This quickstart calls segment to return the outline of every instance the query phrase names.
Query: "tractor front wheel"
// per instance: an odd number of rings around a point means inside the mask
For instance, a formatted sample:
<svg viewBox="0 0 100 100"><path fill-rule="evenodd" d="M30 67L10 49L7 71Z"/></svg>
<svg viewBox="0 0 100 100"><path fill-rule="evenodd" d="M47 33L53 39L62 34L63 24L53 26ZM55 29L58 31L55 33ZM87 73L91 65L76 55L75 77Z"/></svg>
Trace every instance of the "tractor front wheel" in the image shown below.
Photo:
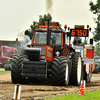
<svg viewBox="0 0 100 100"><path fill-rule="evenodd" d="M52 65L51 74L51 81L52 85L60 85L65 86L63 85L68 85L69 81L70 68L69 70L70 67L69 64L68 60L69 61L67 57L56 57L58 58L54 58Z"/></svg>
<svg viewBox="0 0 100 100"><path fill-rule="evenodd" d="M22 64L24 59L26 59L25 56L15 55L14 55L12 59L12 63L11 72L11 78L13 83L15 84L19 83L20 84L26 83L26 78L22 77L21 73L22 71Z"/></svg>

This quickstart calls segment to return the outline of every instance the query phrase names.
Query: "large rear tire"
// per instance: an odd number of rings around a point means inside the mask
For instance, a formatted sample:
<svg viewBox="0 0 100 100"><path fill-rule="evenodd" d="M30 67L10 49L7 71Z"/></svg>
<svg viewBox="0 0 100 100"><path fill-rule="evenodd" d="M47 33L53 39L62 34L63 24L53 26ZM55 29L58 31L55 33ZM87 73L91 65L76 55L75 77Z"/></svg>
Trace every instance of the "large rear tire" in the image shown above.
<svg viewBox="0 0 100 100"><path fill-rule="evenodd" d="M70 67L69 66L68 58L66 57L56 57L58 58L54 58L52 65L51 74L51 81L52 85L59 85L63 86L68 85L69 81L70 68L69 70Z"/></svg>
<svg viewBox="0 0 100 100"><path fill-rule="evenodd" d="M80 85L82 78L82 65L81 56L80 52L74 52L72 55L72 66L70 78L70 82L68 82L72 85Z"/></svg>
<svg viewBox="0 0 100 100"><path fill-rule="evenodd" d="M19 83L20 84L26 83L26 78L22 77L21 73L22 71L22 64L24 59L26 59L25 56L15 55L14 55L12 59L12 63L11 72L11 78L13 83L15 84Z"/></svg>

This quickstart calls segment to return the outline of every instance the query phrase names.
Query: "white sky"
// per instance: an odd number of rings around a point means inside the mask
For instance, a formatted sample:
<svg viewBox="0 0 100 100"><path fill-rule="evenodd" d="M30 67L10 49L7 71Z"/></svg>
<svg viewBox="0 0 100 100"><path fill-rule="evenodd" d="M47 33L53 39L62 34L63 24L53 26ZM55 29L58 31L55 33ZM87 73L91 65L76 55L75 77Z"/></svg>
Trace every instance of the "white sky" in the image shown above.
<svg viewBox="0 0 100 100"><path fill-rule="evenodd" d="M38 21L39 18L38 15L42 15L46 14L46 5L45 7L46 0L0 0L0 40L15 40L17 36L19 29L19 33L25 31L25 30L30 28L30 26L34 20L37 21ZM94 22L93 17L97 17L91 11L90 13L89 7L90 9L89 4L90 0L52 0L53 2L52 11L51 16L52 14L53 21L57 21L61 23L63 29L64 24L68 24L66 25L73 28L75 24L78 25L83 25L87 26L88 23L91 27L93 32L93 30L96 25ZM90 33L90 37L92 37L92 33ZM91 0L95 2L97 0Z"/></svg>

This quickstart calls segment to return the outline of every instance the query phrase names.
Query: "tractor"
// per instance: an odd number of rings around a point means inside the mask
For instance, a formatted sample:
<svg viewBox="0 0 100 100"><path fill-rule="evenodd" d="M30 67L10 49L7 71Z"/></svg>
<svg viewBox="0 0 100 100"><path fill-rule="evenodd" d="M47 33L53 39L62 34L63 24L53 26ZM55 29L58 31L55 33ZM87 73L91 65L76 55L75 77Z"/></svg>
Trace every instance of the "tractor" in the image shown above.
<svg viewBox="0 0 100 100"><path fill-rule="evenodd" d="M83 78L83 65L82 61L81 54L78 50L78 52L74 50L71 43L71 36L70 32L67 32L61 28L59 26L58 22L52 22L46 21L48 22L43 22L44 25L41 25L39 26L36 24L33 35L31 43L32 44L25 48L25 49L21 51L20 55L14 55L12 60L11 75L12 82L15 84L23 84L29 82L36 82L37 80L41 80L50 82L52 85L63 86L71 84L72 85L80 85L81 81ZM67 27L67 25L65 25L65 30ZM73 32L72 36L74 34L74 30ZM88 28L87 31L88 33Z"/></svg>
<svg viewBox="0 0 100 100"><path fill-rule="evenodd" d="M94 59L95 64L95 68L93 72L94 73L100 73L100 56L95 56Z"/></svg>
<svg viewBox="0 0 100 100"><path fill-rule="evenodd" d="M12 58L8 58L10 59L6 59L4 66L5 70L11 70ZM14 51L13 54L14 55L20 54L20 52L18 51Z"/></svg>
<svg viewBox="0 0 100 100"><path fill-rule="evenodd" d="M17 50L16 48L5 46L1 46L0 51L0 68L4 68L4 67L6 60L12 58L13 52Z"/></svg>

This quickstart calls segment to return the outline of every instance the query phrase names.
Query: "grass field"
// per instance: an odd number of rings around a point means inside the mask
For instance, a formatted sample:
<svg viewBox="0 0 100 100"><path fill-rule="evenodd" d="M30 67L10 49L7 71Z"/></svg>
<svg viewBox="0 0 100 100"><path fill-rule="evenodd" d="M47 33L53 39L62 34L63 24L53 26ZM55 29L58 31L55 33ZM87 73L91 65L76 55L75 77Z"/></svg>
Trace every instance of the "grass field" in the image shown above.
<svg viewBox="0 0 100 100"><path fill-rule="evenodd" d="M0 68L0 74L11 74L11 72L9 71L5 71L5 69L4 68Z"/></svg>
<svg viewBox="0 0 100 100"><path fill-rule="evenodd" d="M0 74L11 74L11 72L1 72Z"/></svg>
<svg viewBox="0 0 100 100"><path fill-rule="evenodd" d="M4 68L0 68L1 73L2 71L6 71L5 70Z"/></svg>
<svg viewBox="0 0 100 100"><path fill-rule="evenodd" d="M47 100L100 100L100 91L94 91L92 92L83 93L85 94L83 96L78 94L67 95L65 96L56 97L49 99L44 99Z"/></svg>

